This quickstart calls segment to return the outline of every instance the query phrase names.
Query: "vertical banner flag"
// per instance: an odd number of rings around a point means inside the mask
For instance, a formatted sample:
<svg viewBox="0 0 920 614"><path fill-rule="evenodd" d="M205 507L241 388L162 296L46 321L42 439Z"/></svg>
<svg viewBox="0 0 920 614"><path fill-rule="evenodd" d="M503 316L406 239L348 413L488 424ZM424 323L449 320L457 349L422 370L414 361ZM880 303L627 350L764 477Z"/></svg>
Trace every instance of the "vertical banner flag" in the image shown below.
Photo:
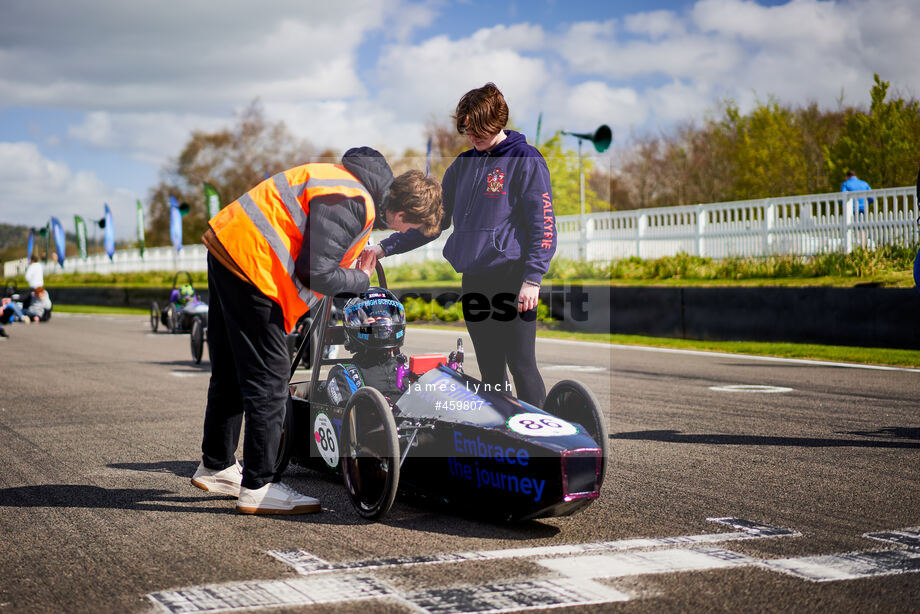
<svg viewBox="0 0 920 614"><path fill-rule="evenodd" d="M31 261L31 259L34 247L34 230L30 228L27 244L27 260Z"/></svg>
<svg viewBox="0 0 920 614"><path fill-rule="evenodd" d="M139 199L137 201L137 236L140 255L143 259L145 246L145 228L143 207Z"/></svg>
<svg viewBox="0 0 920 614"><path fill-rule="evenodd" d="M181 251L182 245L182 217L178 202L175 197L169 195L170 213L170 236L174 247L176 248L177 252Z"/></svg>
<svg viewBox="0 0 920 614"><path fill-rule="evenodd" d="M114 228L111 211L108 205L105 203L104 232L104 246L106 253L112 261L115 248Z"/></svg>
<svg viewBox="0 0 920 614"><path fill-rule="evenodd" d="M55 244L57 259L60 266L63 267L66 253L66 237L62 226L60 222L55 216L51 218L52 231Z"/></svg>
<svg viewBox="0 0 920 614"><path fill-rule="evenodd" d="M221 206L219 194L214 186L209 183L205 182L203 184L205 196L208 219L210 219L217 215L221 208Z"/></svg>
<svg viewBox="0 0 920 614"><path fill-rule="evenodd" d="M46 263L50 254L51 234L51 221L50 218L43 230L42 234L45 240L44 250L44 254L43 258Z"/></svg>
<svg viewBox="0 0 920 614"><path fill-rule="evenodd" d="M427 142L426 165L426 175L430 175L431 164L432 144L432 138L430 135Z"/></svg>
<svg viewBox="0 0 920 614"><path fill-rule="evenodd" d="M83 218L75 215L74 217L75 225L75 229L77 240L77 244L81 259L86 260L87 258L86 229L86 225Z"/></svg>

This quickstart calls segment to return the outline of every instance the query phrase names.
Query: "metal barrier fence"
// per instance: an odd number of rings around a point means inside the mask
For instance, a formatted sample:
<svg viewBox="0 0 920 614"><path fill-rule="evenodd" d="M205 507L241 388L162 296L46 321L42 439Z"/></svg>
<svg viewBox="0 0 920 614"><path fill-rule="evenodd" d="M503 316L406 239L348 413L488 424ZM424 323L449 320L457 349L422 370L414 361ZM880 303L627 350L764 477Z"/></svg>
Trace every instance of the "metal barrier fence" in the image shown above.
<svg viewBox="0 0 920 614"><path fill-rule="evenodd" d="M871 248L893 244L913 244L917 239L918 206L915 189L911 186L855 193L833 193L708 204L655 208L557 217L557 257L606 261L634 256L645 259L685 253L713 258L763 256L777 254L811 255L833 251L848 253L860 246ZM86 272L107 273L171 270L206 271L206 250L203 245L186 245L178 254L173 247L149 248L142 259L137 249L116 251L111 261L104 255L67 259L63 268L52 262L45 269L47 273L71 273ZM412 252L386 258L388 266L442 259L441 251L449 234L449 229L436 240ZM12 277L23 273L29 262L21 260L4 263L4 276ZM373 232L375 242L389 235L387 231ZM865 212L857 213L858 201L863 201Z"/></svg>

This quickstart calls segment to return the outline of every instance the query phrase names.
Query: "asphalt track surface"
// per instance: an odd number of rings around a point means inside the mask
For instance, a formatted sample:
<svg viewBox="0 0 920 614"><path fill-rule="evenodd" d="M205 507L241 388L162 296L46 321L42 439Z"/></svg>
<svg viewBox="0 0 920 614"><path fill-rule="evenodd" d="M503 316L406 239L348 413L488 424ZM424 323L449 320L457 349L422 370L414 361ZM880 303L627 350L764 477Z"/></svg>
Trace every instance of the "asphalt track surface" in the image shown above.
<svg viewBox="0 0 920 614"><path fill-rule="evenodd" d="M251 611L314 612L510 611L566 603L565 612L909 612L920 605L920 549L908 530L900 545L863 536L920 526L920 372L640 349L582 343L539 341L537 357L548 386L562 378L579 378L594 389L607 413L612 454L601 498L577 516L506 525L452 515L399 499L383 522L369 523L354 514L341 483L300 468L290 468L285 481L322 500L323 512L307 516L259 517L236 515L231 498L210 495L188 484L198 461L209 366L192 364L186 335L151 334L144 317L57 315L48 324L10 327L12 338L1 342L0 419L0 612L166 612L149 595L173 599L174 611L262 604ZM406 348L409 354L451 350L457 334L410 330ZM271 550L312 556L346 568L307 576L267 552ZM845 553L833 560L856 567L839 579L788 573ZM715 390L711 387L741 385L784 387L780 392ZM402 557L350 571L350 562ZM706 519L739 518L735 527ZM778 533L749 524L742 521L787 529ZM410 558L473 552L465 557ZM468 357L467 370L476 376L475 356ZM206 586L210 591L170 592Z"/></svg>

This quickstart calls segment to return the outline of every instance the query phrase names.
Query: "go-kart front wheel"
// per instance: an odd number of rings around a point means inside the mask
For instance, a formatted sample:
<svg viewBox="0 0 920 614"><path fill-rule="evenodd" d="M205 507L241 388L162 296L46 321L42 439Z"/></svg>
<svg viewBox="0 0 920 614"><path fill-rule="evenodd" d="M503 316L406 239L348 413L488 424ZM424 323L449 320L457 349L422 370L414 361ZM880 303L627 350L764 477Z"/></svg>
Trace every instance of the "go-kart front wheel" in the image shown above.
<svg viewBox="0 0 920 614"><path fill-rule="evenodd" d="M343 475L346 488L357 513L366 519L376 519L385 514L394 503L399 481L400 453L396 424L388 403L380 392L373 388L362 387L350 398L344 412L342 430Z"/></svg>
<svg viewBox="0 0 920 614"><path fill-rule="evenodd" d="M603 481L609 454L609 442L607 424L596 397L592 391L584 384L575 380L563 380L556 383L547 394L543 407L544 411L570 422L579 424L585 428L589 434L601 448L603 456L598 487Z"/></svg>
<svg viewBox="0 0 920 614"><path fill-rule="evenodd" d="M160 310L157 302L153 301L151 306L150 319L150 323L152 332L156 333L158 329L160 318Z"/></svg>
<svg viewBox="0 0 920 614"><path fill-rule="evenodd" d="M190 334L190 346L193 359L196 364L200 364L203 356L205 341L205 328L203 320L200 316L193 317Z"/></svg>

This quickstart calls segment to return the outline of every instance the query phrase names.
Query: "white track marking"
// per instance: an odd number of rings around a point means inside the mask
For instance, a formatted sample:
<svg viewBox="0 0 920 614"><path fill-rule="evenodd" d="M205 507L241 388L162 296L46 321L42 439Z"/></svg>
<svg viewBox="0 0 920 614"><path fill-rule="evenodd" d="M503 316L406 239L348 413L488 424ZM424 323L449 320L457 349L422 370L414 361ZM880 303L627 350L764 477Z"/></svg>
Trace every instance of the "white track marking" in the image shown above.
<svg viewBox="0 0 920 614"><path fill-rule="evenodd" d="M405 599L421 611L431 614L496 614L506 612L588 605L629 600L629 596L615 589L596 583L583 580L560 579L527 581L479 586L456 587L420 591L406 595Z"/></svg>
<svg viewBox="0 0 920 614"><path fill-rule="evenodd" d="M900 550L886 550L882 551L858 552L820 556L767 560L759 563L763 567L816 582L825 582L855 579L920 571L920 551Z"/></svg>
<svg viewBox="0 0 920 614"><path fill-rule="evenodd" d="M714 391L733 392L764 393L783 393L792 391L794 389L787 387L760 385L721 385L719 386L710 386L709 389Z"/></svg>
<svg viewBox="0 0 920 614"><path fill-rule="evenodd" d="M920 549L920 527L913 527L892 531L864 533L863 537L908 547Z"/></svg>
<svg viewBox="0 0 920 614"><path fill-rule="evenodd" d="M161 610L173 614L207 612L229 612L256 608L260 609L342 602L390 596L395 596L394 591L382 582L372 577L348 575L350 576L311 578L298 578L282 581L260 581L219 584L153 593L148 596Z"/></svg>
<svg viewBox="0 0 920 614"><path fill-rule="evenodd" d="M735 532L655 538L637 538L614 541L537 547L435 554L404 557L382 558L336 563L331 563L303 550L269 550L268 554L293 567L298 573L306 575L314 573L396 567L416 565L527 558L580 555L664 547L690 546L731 541L796 536L801 535L793 530L753 522L737 518L708 518L712 522L730 525L739 530Z"/></svg>
<svg viewBox="0 0 920 614"><path fill-rule="evenodd" d="M614 578L647 574L655 574L704 570L753 565L758 561L743 554L717 548L690 548L688 549L673 549L643 552L631 552L540 560L537 564L572 578L583 579L593 579Z"/></svg>

